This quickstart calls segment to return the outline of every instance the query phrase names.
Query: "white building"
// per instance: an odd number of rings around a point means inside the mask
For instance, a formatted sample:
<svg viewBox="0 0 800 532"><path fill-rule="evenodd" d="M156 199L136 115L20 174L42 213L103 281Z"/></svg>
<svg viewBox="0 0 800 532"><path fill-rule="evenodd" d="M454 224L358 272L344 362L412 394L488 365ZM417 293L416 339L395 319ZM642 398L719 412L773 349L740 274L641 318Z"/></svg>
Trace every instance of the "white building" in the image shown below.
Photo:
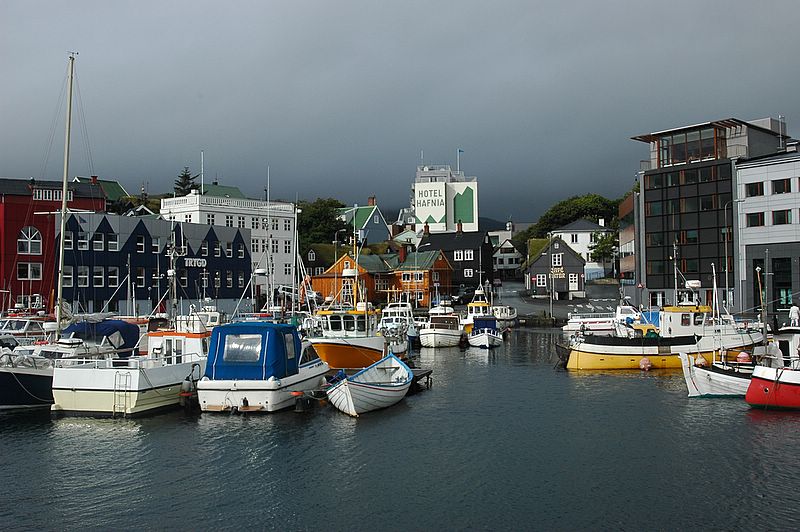
<svg viewBox="0 0 800 532"><path fill-rule="evenodd" d="M603 277L605 274L605 266L592 260L591 246L594 244L597 233L609 233L614 232L609 228L605 226L604 219L600 219L597 224L585 219L579 219L552 232L553 238L558 237L583 258L586 262L584 269L585 280L587 281Z"/></svg>
<svg viewBox="0 0 800 532"><path fill-rule="evenodd" d="M759 283L756 267L761 269L761 279L770 315L777 313L779 324L786 320L788 309L800 299L793 294L800 294L800 210L800 154L795 143L790 143L783 153L738 161L736 165L737 180L734 198L721 207L725 209L728 220L736 220L734 237L738 234L736 252L728 259L731 271L736 265L736 281L740 293L744 295L744 301L733 302L737 309L747 311L761 306L758 290Z"/></svg>
<svg viewBox="0 0 800 532"><path fill-rule="evenodd" d="M465 176L462 171L453 171L449 165L418 166L412 192L412 198L416 227L417 231L427 222L430 233L456 232L460 221L462 232L478 232L478 187L477 178L473 176Z"/></svg>
<svg viewBox="0 0 800 532"><path fill-rule="evenodd" d="M195 191L187 196L161 199L161 214L165 219L174 220L179 222L251 229L251 256L253 269L267 269L267 264L271 261L272 281L276 287L293 285L296 262L296 241L295 234L297 215L297 210L292 203L256 200L233 196L242 194L212 195L213 187L209 187L204 196ZM269 280L264 276L255 276L254 280L258 294L263 293ZM224 187L230 190L239 191L233 187Z"/></svg>

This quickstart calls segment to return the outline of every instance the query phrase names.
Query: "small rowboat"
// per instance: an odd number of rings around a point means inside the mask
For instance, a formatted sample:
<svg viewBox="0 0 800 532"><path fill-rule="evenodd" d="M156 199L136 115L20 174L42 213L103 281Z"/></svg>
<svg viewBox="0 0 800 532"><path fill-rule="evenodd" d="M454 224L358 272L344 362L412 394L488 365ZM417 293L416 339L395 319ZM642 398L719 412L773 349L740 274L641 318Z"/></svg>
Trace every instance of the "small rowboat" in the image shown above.
<svg viewBox="0 0 800 532"><path fill-rule="evenodd" d="M327 395L331 403L342 412L356 417L360 414L394 405L406 395L413 379L413 373L409 367L393 354L389 354L381 360L351 376L345 376L327 390Z"/></svg>

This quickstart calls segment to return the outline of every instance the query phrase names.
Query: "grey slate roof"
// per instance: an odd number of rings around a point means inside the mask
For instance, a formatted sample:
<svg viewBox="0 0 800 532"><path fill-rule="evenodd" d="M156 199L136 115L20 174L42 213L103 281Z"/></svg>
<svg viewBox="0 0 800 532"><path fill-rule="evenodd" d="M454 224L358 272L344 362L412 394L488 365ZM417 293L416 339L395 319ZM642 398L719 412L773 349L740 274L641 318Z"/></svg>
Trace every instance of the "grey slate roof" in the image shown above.
<svg viewBox="0 0 800 532"><path fill-rule="evenodd" d="M9 195L32 196L32 188L56 189L61 190L63 185L61 181L6 178L0 178L0 193ZM96 184L75 182L68 182L68 190L73 191L73 196L77 198L107 198L101 186Z"/></svg>
<svg viewBox="0 0 800 532"><path fill-rule="evenodd" d="M456 232L454 233L433 233L422 236L419 247L430 242L431 246L426 246L426 249L439 249L445 251L468 249L477 249L482 246L486 233L482 232Z"/></svg>
<svg viewBox="0 0 800 532"><path fill-rule="evenodd" d="M580 219L554 230L554 232L585 231L583 232L614 232L610 227L602 226L589 220L584 219Z"/></svg>

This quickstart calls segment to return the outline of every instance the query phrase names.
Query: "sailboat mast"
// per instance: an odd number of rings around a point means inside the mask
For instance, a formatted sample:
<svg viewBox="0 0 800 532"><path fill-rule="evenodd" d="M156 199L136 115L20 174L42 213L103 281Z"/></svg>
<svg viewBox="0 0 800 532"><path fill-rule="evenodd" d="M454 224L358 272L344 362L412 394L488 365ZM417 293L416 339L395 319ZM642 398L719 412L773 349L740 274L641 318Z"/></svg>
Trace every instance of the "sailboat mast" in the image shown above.
<svg viewBox="0 0 800 532"><path fill-rule="evenodd" d="M64 247L65 243L69 165L71 126L73 85L75 52L69 54L68 63L68 78L65 134L64 157L62 188L62 199L59 244L59 262L56 309L55 310L55 315L57 327L56 334L56 339L60 338L63 298L63 276L65 257Z"/></svg>

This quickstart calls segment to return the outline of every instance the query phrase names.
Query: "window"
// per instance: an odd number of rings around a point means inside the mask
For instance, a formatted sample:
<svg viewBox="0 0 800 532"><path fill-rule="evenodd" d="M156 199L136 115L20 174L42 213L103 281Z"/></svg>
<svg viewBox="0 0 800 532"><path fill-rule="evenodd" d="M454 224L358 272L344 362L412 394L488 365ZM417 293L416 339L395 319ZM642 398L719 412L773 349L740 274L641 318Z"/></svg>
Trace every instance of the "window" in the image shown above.
<svg viewBox="0 0 800 532"><path fill-rule="evenodd" d="M272 219L272 224L271 224L273 232L278 230L278 220L276 219Z"/></svg>
<svg viewBox="0 0 800 532"><path fill-rule="evenodd" d="M260 227L260 221L258 217L253 217L251 220L251 229L259 229Z"/></svg>
<svg viewBox="0 0 800 532"><path fill-rule="evenodd" d="M136 287L145 287L146 277L145 267L136 267Z"/></svg>
<svg viewBox="0 0 800 532"><path fill-rule="evenodd" d="M137 253L144 253L145 251L145 237L141 235L140 235L136 237L136 249Z"/></svg>
<svg viewBox="0 0 800 532"><path fill-rule="evenodd" d="M715 210L715 200L716 196L712 196L704 196L700 197L700 210L704 211Z"/></svg>
<svg viewBox="0 0 800 532"><path fill-rule="evenodd" d="M760 196L764 196L764 186L763 182L758 182L756 183L749 183L745 185L745 193L746 197Z"/></svg>
<svg viewBox="0 0 800 532"><path fill-rule="evenodd" d="M277 239L271 239L271 252L275 254L277 254L279 245Z"/></svg>
<svg viewBox="0 0 800 532"><path fill-rule="evenodd" d="M402 275L402 281L403 283L407 283L411 282L412 276L411 272L403 272Z"/></svg>
<svg viewBox="0 0 800 532"><path fill-rule="evenodd" d="M284 275L291 275L292 271L292 264L290 263L284 263Z"/></svg>
<svg viewBox="0 0 800 532"><path fill-rule="evenodd" d="M185 214L184 217L184 222L189 223L193 222L192 221L192 215L190 214Z"/></svg>
<svg viewBox="0 0 800 532"><path fill-rule="evenodd" d="M246 227L245 226L245 217L243 216L238 216L237 221L237 227L242 228Z"/></svg>
<svg viewBox="0 0 800 532"><path fill-rule="evenodd" d="M378 224L379 222L379 217L378 215L374 215L373 222L374 224Z"/></svg>
<svg viewBox="0 0 800 532"><path fill-rule="evenodd" d="M267 230L269 225L268 218L262 218L262 226L264 230Z"/></svg>
<svg viewBox="0 0 800 532"><path fill-rule="evenodd" d="M244 272L238 272L238 287L242 289L245 285L245 277Z"/></svg>
<svg viewBox="0 0 800 532"><path fill-rule="evenodd" d="M422 282L423 280L423 276L424 276L423 272L414 272L414 281L417 282Z"/></svg>
<svg viewBox="0 0 800 532"><path fill-rule="evenodd" d="M351 268L351 264L349 260L345 260L343 264L343 268L345 269L349 269Z"/></svg>
<svg viewBox="0 0 800 532"><path fill-rule="evenodd" d="M93 244L91 248L95 251L104 251L104 235L101 233L96 233L92 241Z"/></svg>
<svg viewBox="0 0 800 532"><path fill-rule="evenodd" d="M78 281L78 287L89 287L89 266L78 266L78 275L77 273Z"/></svg>
<svg viewBox="0 0 800 532"><path fill-rule="evenodd" d="M18 237L18 253L26 255L40 255L42 252L42 238L39 230L31 226L27 226L22 229Z"/></svg>
<svg viewBox="0 0 800 532"><path fill-rule="evenodd" d="M214 274L214 287L216 288L220 288L221 284L221 272L219 271L215 271Z"/></svg>
<svg viewBox="0 0 800 532"><path fill-rule="evenodd" d="M253 239L251 243L251 252L254 254L258 252L259 248L259 239Z"/></svg>
<svg viewBox="0 0 800 532"><path fill-rule="evenodd" d="M206 224L209 225L214 225L215 223L215 215L213 214L206 214Z"/></svg>
<svg viewBox="0 0 800 532"><path fill-rule="evenodd" d="M547 278L546 274L536 274L536 286L539 287L546 287L547 285Z"/></svg>
<svg viewBox="0 0 800 532"><path fill-rule="evenodd" d="M261 250L264 253L266 253L268 248L268 239L263 239L261 242L262 245Z"/></svg>
<svg viewBox="0 0 800 532"><path fill-rule="evenodd" d="M179 269L178 271L178 275L179 283L181 287L188 287L188 279L187 270L185 269Z"/></svg>
<svg viewBox="0 0 800 532"><path fill-rule="evenodd" d="M119 266L109 266L107 269L107 283L108 287L117 287L119 284Z"/></svg>
<svg viewBox="0 0 800 532"><path fill-rule="evenodd" d="M84 232L78 232L78 250L88 250L89 246L88 233Z"/></svg>
<svg viewBox="0 0 800 532"><path fill-rule="evenodd" d="M454 260L457 261L464 261L463 250L457 250L455 251L454 252Z"/></svg>
<svg viewBox="0 0 800 532"><path fill-rule="evenodd" d="M286 219L285 221L284 219L284 230L287 231L291 231L291 220Z"/></svg>
<svg viewBox="0 0 800 532"><path fill-rule="evenodd" d="M73 267L64 265L63 274L63 287L68 288L73 287Z"/></svg>
<svg viewBox="0 0 800 532"><path fill-rule="evenodd" d="M572 235L571 233L571 243L578 243L578 234L573 233Z"/></svg>
<svg viewBox="0 0 800 532"><path fill-rule="evenodd" d="M233 273L231 270L227 270L226 273L226 287L228 288L232 288L233 286Z"/></svg>
<svg viewBox="0 0 800 532"><path fill-rule="evenodd" d="M65 231L64 240L64 249L67 250L72 250L73 248L73 232L71 231Z"/></svg>
<svg viewBox="0 0 800 532"><path fill-rule="evenodd" d="M225 256L229 258L233 257L233 250L232 243L230 242L226 242L226 249Z"/></svg>
<svg viewBox="0 0 800 532"><path fill-rule="evenodd" d="M309 250L308 255L308 261L310 262L314 262L315 260L315 254L314 250Z"/></svg>
<svg viewBox="0 0 800 532"><path fill-rule="evenodd" d="M245 256L245 247L243 243L238 243L237 246L237 254L238 258L244 258Z"/></svg>
<svg viewBox="0 0 800 532"><path fill-rule="evenodd" d="M315 267L314 274L317 275L322 275L324 272L324 268L322 267L317 267L316 269Z"/></svg>
<svg viewBox="0 0 800 532"><path fill-rule="evenodd" d="M204 239L201 243L200 253L202 257L208 256L208 241Z"/></svg>
<svg viewBox="0 0 800 532"><path fill-rule="evenodd" d="M780 225L791 224L791 209L785 210L777 210L772 212L772 225Z"/></svg>
<svg viewBox="0 0 800 532"><path fill-rule="evenodd" d="M469 278L473 277L473 269L464 269L464 276L465 278Z"/></svg>
<svg viewBox="0 0 800 532"><path fill-rule="evenodd" d="M284 243L284 253L289 254L291 254L291 249L292 245L291 240L285 240Z"/></svg>
<svg viewBox="0 0 800 532"><path fill-rule="evenodd" d="M217 242L214 242L214 256L217 257L221 257L221 244L219 241L215 241Z"/></svg>
<svg viewBox="0 0 800 532"><path fill-rule="evenodd" d="M434 282L438 282L440 279L440 277L439 272L433 272L433 280Z"/></svg>
<svg viewBox="0 0 800 532"><path fill-rule="evenodd" d="M474 250L469 249L471 250L464 250L464 260L466 261L470 261L474 260Z"/></svg>
<svg viewBox="0 0 800 532"><path fill-rule="evenodd" d="M783 194L791 192L791 180L788 178L784 179L774 180L772 182L772 194Z"/></svg>
<svg viewBox="0 0 800 532"><path fill-rule="evenodd" d="M234 219L233 215L226 215L225 218L225 226L228 227L233 227L234 225Z"/></svg>
<svg viewBox="0 0 800 532"><path fill-rule="evenodd" d="M698 243L698 230L686 230L681 232L681 244L694 244Z"/></svg>
<svg viewBox="0 0 800 532"><path fill-rule="evenodd" d="M118 251L118 234L106 234L107 248L108 251Z"/></svg>
<svg viewBox="0 0 800 532"><path fill-rule="evenodd" d="M42 263L17 263L17 280L42 280Z"/></svg>
<svg viewBox="0 0 800 532"><path fill-rule="evenodd" d="M105 282L105 272L103 266L93 266L93 272L92 287L103 287Z"/></svg>
<svg viewBox="0 0 800 532"><path fill-rule="evenodd" d="M416 297L417 301L422 301L424 298L424 292L422 291L417 291L416 293Z"/></svg>
<svg viewBox="0 0 800 532"><path fill-rule="evenodd" d="M151 247L152 253L157 254L160 252L160 237L152 237L151 243Z"/></svg>
<svg viewBox="0 0 800 532"><path fill-rule="evenodd" d="M569 276L569 284L572 286L577 286L578 282L578 274L576 273L570 273Z"/></svg>
<svg viewBox="0 0 800 532"><path fill-rule="evenodd" d="M757 212L755 213L750 213L746 214L746 226L751 227L764 226L764 212Z"/></svg>
<svg viewBox="0 0 800 532"><path fill-rule="evenodd" d="M238 362L251 363L259 361L262 348L262 342L263 338L261 334L238 334L236 335L230 334L225 336L225 343L223 353L223 360L227 362Z"/></svg>
<svg viewBox="0 0 800 532"><path fill-rule="evenodd" d="M563 262L563 253L558 253L556 254L552 254L551 257L551 266L555 267L559 267L562 266Z"/></svg>

